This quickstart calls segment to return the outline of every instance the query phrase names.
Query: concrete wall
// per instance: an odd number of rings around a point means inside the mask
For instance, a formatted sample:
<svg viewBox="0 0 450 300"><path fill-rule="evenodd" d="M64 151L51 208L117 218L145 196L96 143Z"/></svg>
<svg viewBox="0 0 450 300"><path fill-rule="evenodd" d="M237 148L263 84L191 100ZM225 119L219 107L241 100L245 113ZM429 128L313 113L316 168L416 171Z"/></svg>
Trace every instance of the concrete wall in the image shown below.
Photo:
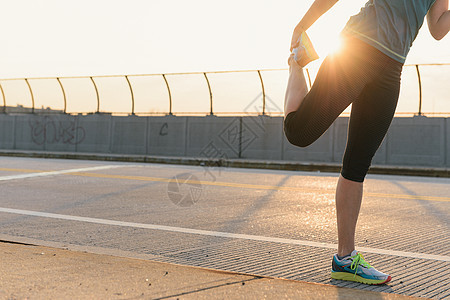
<svg viewBox="0 0 450 300"><path fill-rule="evenodd" d="M14 115L0 114L0 149L15 150L63 151L70 152L105 153L200 157L213 159L232 158L340 163L346 146L348 118L340 118L313 144L306 148L293 147L286 139L283 132L283 118L262 116L254 117L181 117L169 116L159 117L113 116L105 114L99 114L80 116L62 115ZM414 117L410 118L395 118L384 141L373 160L373 164L386 165L436 167L450 167L450 118L437 118Z"/></svg>
<svg viewBox="0 0 450 300"><path fill-rule="evenodd" d="M392 127L388 136L387 161L388 164L418 165L439 167L445 165L447 153L446 142L450 133L446 129L446 122L448 123L449 119L441 118L425 118L402 119L397 119L393 121Z"/></svg>
<svg viewBox="0 0 450 300"><path fill-rule="evenodd" d="M148 155L171 156L186 156L187 130L187 117L165 116L167 117L154 117L148 118L147 153Z"/></svg>
<svg viewBox="0 0 450 300"><path fill-rule="evenodd" d="M15 143L14 145L15 137L14 139L15 133L14 134L15 125L14 127L15 118L14 116L2 115L0 118L0 148L3 149L14 149L15 147Z"/></svg>
<svg viewBox="0 0 450 300"><path fill-rule="evenodd" d="M218 158L239 158L239 123L240 118L207 116L205 117L187 117L186 128L186 146L185 150L186 156L199 157L204 157L213 159Z"/></svg>
<svg viewBox="0 0 450 300"><path fill-rule="evenodd" d="M128 117L112 117L112 129L111 133L112 144L111 148L113 153L124 154L147 154L147 137L148 125L147 118L145 118L134 116Z"/></svg>
<svg viewBox="0 0 450 300"><path fill-rule="evenodd" d="M265 116L258 116L256 117L241 117L242 122L241 155L242 158L272 160L283 160L283 139L285 139L283 132L283 118L272 118Z"/></svg>
<svg viewBox="0 0 450 300"><path fill-rule="evenodd" d="M76 142L76 146L77 152L109 153L113 152L111 143L112 139L112 116L108 115L88 115L86 116L77 116L78 123L78 130L81 131L77 133L78 138Z"/></svg>

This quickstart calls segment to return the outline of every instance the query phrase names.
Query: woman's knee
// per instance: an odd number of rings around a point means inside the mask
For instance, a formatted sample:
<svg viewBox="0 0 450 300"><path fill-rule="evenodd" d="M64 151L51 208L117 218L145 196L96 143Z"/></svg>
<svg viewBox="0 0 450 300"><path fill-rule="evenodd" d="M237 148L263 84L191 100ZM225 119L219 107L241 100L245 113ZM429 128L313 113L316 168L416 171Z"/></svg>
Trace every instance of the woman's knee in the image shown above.
<svg viewBox="0 0 450 300"><path fill-rule="evenodd" d="M307 140L295 135L290 134L286 134L286 137L289 142L293 145L299 147L304 148L312 144L312 141Z"/></svg>
<svg viewBox="0 0 450 300"><path fill-rule="evenodd" d="M289 123L287 118L285 119L284 128L284 132L287 139L291 144L302 148L306 147L310 145L314 142L314 139L312 139L308 136L304 134L304 130L298 126L293 126L290 122Z"/></svg>

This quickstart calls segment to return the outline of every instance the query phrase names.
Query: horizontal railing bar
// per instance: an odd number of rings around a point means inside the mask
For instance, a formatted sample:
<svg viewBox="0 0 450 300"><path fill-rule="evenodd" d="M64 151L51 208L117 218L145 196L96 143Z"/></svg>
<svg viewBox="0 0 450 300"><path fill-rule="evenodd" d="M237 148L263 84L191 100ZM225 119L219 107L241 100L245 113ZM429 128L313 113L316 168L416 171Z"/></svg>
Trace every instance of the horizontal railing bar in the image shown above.
<svg viewBox="0 0 450 300"><path fill-rule="evenodd" d="M153 74L136 74L114 75L107 75L85 76L69 76L47 77L41 77L19 78L8 78L0 79L0 81L21 80L26 80L24 79L33 80L52 80L57 78L64 79L90 79L91 77L96 78L119 78L127 76L130 77L141 77L156 76L160 76L164 73L155 73ZM245 73L256 72L259 70L230 70L226 71L221 71L199 72L189 72L167 73L163 74L167 76L176 75L203 75L204 73L211 74L216 74L239 73ZM410 67L418 65L421 66L450 66L450 63L427 63L423 64L407 64L403 66ZM283 71L287 71L287 68L275 68L271 69L261 69L260 72Z"/></svg>
<svg viewBox="0 0 450 300"><path fill-rule="evenodd" d="M65 76L67 77L61 76L58 78L63 79L90 79L91 77L96 78L119 78L127 76L128 77L142 77L157 76L161 76L162 74L158 74L139 74L117 75L108 75L86 76ZM174 73L164 73L164 75L203 75L204 73L211 74L237 73L244 73L257 72L257 70L232 70L228 71L220 71L200 72L196 72ZM26 79L31 80L51 80L59 77L35 77L33 78L26 78ZM263 69L259 71L263 72L268 71L287 71L287 68L281 68L279 69ZM24 80L25 78L4 78L5 79L0 79L0 81Z"/></svg>
<svg viewBox="0 0 450 300"><path fill-rule="evenodd" d="M422 64L407 64L403 65L406 67L417 66L415 65L424 66L446 66L450 65L450 63L426 63Z"/></svg>
<svg viewBox="0 0 450 300"><path fill-rule="evenodd" d="M254 117L262 116L260 112L250 112L246 113L240 112L215 112L213 116L220 117L243 117L247 116ZM203 116L207 117L210 116L210 112L176 112L171 115L175 117ZM134 116L138 117L142 117L161 116L161 117L168 116L166 112L135 112ZM450 112L435 113L429 112L422 112L422 116L431 118L436 117L450 117ZM418 116L416 112L402 112L394 114L397 118ZM65 115L78 116L99 115L94 112L70 112ZM102 114L114 116L128 116L131 114L128 112L112 112L107 113L99 112ZM283 117L284 113L280 112L272 112L269 114L266 113L265 117ZM55 115L59 113L54 112L41 112L38 110L33 113L36 115L48 115L50 114ZM31 114L31 112L7 112L13 115ZM338 117L350 117L350 112L344 112Z"/></svg>
<svg viewBox="0 0 450 300"><path fill-rule="evenodd" d="M260 112L214 112L215 115L249 115L256 114L260 115ZM208 110L203 112L174 112L174 115L187 115L191 114L196 115L200 115L202 114L209 115ZM134 113L137 115L164 115L168 112L140 112L138 111ZM450 115L450 112L423 112L423 115ZM67 114L77 115L78 114L85 114L83 115L95 114L95 112L71 112ZM118 114L128 114L131 112L99 112L102 114L109 114L113 115ZM418 112L396 112L396 115L413 115ZM270 115L283 115L285 112L272 112L267 113ZM349 115L351 112L344 112L340 115ZM50 113L45 111L44 111L43 114ZM58 112L53 112L56 113Z"/></svg>

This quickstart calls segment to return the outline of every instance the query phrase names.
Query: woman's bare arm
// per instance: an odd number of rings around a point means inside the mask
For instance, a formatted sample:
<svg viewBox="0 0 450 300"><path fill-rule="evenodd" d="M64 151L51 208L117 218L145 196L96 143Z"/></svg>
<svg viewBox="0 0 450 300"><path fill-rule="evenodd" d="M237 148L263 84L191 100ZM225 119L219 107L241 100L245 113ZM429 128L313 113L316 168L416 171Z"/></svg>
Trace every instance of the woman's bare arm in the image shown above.
<svg viewBox="0 0 450 300"><path fill-rule="evenodd" d="M437 0L433 5L429 11L427 15L427 19L429 30L431 34L436 40L440 40L449 32L450 28L450 17L449 4L449 0Z"/></svg>
<svg viewBox="0 0 450 300"><path fill-rule="evenodd" d="M291 50L299 45L297 42L302 32L306 31L310 26L326 12L338 2L338 0L315 0L315 1L307 12L302 19L295 28L294 31L291 44Z"/></svg>

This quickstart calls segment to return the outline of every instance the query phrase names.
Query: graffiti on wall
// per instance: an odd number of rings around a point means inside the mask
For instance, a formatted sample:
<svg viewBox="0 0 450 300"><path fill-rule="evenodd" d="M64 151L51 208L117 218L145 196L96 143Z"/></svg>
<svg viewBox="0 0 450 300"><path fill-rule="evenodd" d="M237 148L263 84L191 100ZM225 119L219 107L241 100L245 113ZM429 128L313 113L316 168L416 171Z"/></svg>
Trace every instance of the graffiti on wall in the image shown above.
<svg viewBox="0 0 450 300"><path fill-rule="evenodd" d="M75 118L63 118L65 119L49 116L43 116L41 117L33 118L29 123L31 131L31 137L33 142L38 145L60 143L65 144L76 145L81 143L85 140L86 133L84 127L78 126Z"/></svg>

